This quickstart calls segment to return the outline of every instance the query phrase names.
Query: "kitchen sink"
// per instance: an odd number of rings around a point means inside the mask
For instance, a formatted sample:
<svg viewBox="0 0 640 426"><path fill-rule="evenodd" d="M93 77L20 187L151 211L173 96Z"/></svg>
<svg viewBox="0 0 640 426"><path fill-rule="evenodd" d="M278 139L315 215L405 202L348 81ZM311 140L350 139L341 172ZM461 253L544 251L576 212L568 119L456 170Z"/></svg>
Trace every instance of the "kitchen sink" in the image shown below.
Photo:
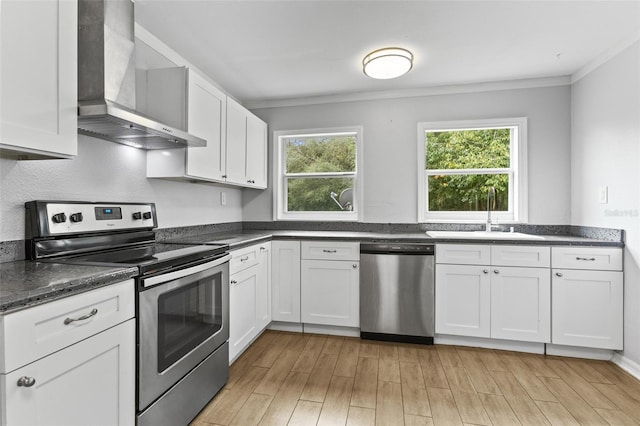
<svg viewBox="0 0 640 426"><path fill-rule="evenodd" d="M495 231L491 232L483 231L427 231L426 234L433 238L470 239L504 240L545 240L544 236L513 232L503 232Z"/></svg>

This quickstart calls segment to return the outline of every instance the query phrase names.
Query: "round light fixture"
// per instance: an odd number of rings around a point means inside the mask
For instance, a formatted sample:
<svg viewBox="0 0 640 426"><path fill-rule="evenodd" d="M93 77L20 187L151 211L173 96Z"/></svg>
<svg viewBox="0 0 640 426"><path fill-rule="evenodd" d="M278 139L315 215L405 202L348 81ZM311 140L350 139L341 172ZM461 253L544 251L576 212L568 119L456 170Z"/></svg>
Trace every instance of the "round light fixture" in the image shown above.
<svg viewBox="0 0 640 426"><path fill-rule="evenodd" d="M372 52L365 56L363 60L363 72L368 76L377 79L392 79L403 75L411 69L413 64L413 54L409 51L402 48L392 47L379 49Z"/></svg>

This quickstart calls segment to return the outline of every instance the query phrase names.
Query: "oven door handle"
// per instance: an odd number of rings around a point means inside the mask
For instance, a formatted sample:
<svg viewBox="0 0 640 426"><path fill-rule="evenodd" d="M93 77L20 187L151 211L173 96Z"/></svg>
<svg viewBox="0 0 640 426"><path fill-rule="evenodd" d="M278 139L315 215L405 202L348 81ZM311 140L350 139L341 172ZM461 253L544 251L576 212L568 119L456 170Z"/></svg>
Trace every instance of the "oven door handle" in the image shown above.
<svg viewBox="0 0 640 426"><path fill-rule="evenodd" d="M169 281L173 281L191 275L213 268L228 262L231 258L231 254L227 254L213 261L208 262L195 266L177 271L167 273L154 277L144 279L142 285L145 288Z"/></svg>

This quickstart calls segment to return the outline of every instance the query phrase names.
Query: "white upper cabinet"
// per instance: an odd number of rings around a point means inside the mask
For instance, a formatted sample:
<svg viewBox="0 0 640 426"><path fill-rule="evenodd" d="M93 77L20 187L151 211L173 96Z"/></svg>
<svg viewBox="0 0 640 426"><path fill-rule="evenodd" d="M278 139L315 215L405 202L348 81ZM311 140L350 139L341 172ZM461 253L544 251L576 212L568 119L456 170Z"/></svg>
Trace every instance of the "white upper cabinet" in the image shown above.
<svg viewBox="0 0 640 426"><path fill-rule="evenodd" d="M224 181L225 159L225 129L226 95L197 73L191 70L180 67L147 71L147 86L154 86L148 91L146 103L150 114L207 141L207 147L183 148L164 150L152 150L147 152L147 177L181 178L220 182ZM174 100L169 102L156 98L160 96L167 97L168 88L175 86L167 83L175 80L184 81L180 73L186 73L187 88L175 91ZM182 113L185 109L179 106L186 103L187 117Z"/></svg>
<svg viewBox="0 0 640 426"><path fill-rule="evenodd" d="M22 159L57 158L68 158L77 154L77 2L68 0L46 1L0 1L0 81L0 153L3 157Z"/></svg>
<svg viewBox="0 0 640 426"><path fill-rule="evenodd" d="M227 102L226 154L226 160L227 182L245 186L263 189L267 187L267 124L261 120L233 99L228 97Z"/></svg>

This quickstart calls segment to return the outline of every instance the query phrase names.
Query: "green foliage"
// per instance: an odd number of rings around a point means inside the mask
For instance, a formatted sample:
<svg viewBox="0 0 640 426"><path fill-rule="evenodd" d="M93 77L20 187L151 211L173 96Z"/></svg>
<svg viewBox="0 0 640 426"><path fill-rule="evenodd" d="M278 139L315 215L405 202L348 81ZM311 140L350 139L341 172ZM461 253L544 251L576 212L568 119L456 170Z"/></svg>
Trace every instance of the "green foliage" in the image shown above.
<svg viewBox="0 0 640 426"><path fill-rule="evenodd" d="M467 169L508 168L510 163L510 129L487 129L485 130L469 130L438 132L427 132L425 137L426 147L426 164L428 169ZM461 175L436 175L428 177L429 199L429 211L481 211L487 208L487 191L492 185L496 189L497 197L495 210L504 211L508 210L508 192L509 178L507 174L483 174L480 170L477 174Z"/></svg>
<svg viewBox="0 0 640 426"><path fill-rule="evenodd" d="M355 136L334 137L288 138L285 142L286 173L312 173L316 174L329 173L328 177L291 177L287 179L288 211L341 211L340 207L330 198L331 191L339 195L344 189L353 187L353 179L349 177L331 177L330 173L343 172L355 172L356 164L356 141Z"/></svg>

